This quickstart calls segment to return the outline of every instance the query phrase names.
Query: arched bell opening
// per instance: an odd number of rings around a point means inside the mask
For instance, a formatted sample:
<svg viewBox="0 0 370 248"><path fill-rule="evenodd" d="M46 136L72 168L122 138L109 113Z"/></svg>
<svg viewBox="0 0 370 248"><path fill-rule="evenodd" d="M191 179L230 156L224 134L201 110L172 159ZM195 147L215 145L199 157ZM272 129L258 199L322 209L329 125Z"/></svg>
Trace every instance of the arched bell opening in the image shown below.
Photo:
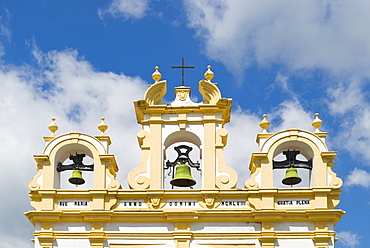
<svg viewBox="0 0 370 248"><path fill-rule="evenodd" d="M86 147L82 145L78 144L69 144L59 149L55 157L55 188L60 189L89 189L93 188L94 172L94 160L92 152Z"/></svg>
<svg viewBox="0 0 370 248"><path fill-rule="evenodd" d="M199 189L202 187L201 160L201 143L199 137L192 133L185 131L178 131L168 136L164 143L164 152L163 156L164 160L163 173L163 181L164 189Z"/></svg>
<svg viewBox="0 0 370 248"><path fill-rule="evenodd" d="M273 158L272 166L273 170L273 183L274 187L281 188L306 187L311 187L313 166L313 152L311 148L306 144L302 142L287 142L281 145L274 151Z"/></svg>

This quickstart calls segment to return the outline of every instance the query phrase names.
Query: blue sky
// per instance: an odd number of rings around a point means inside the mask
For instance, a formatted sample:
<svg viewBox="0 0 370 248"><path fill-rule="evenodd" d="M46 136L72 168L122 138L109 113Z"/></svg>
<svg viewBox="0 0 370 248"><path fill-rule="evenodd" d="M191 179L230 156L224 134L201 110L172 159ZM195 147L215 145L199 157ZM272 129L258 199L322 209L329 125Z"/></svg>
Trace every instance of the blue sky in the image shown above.
<svg viewBox="0 0 370 248"><path fill-rule="evenodd" d="M1 154L4 163L0 175L0 194L7 199L0 207L1 220L0 235L4 247L31 247L32 227L22 213L30 209L27 185L36 172L32 155L41 153L44 145L42 137L49 134L47 127L52 117L56 117L59 128L57 134L73 131L80 131L95 135L99 134L97 128L102 115L109 126L108 133L113 141L111 152L115 153L120 169L119 179L125 188L126 175L138 163L139 153L134 134L141 128L136 124L132 101L142 99L147 84L152 83L151 75L156 64L167 82L168 92L164 99L169 102L173 100L172 88L181 85L181 70L170 68L181 64L181 58L185 58L185 63L196 67L185 72L185 84L191 87L194 101L201 100L196 86L210 63L223 97L233 98L232 122L226 127L230 133L226 153L227 164L238 170L240 187L247 178L250 154L257 151L255 136L260 131L259 124L262 115L266 113L271 124L270 132L296 127L313 131L311 123L317 111L324 122L321 130L329 133L327 141L330 150L338 151L334 170L345 181L339 208L348 211L336 227L340 239L336 247L365 247L370 240L367 234L369 228L370 152L370 108L369 93L370 65L370 33L368 26L370 19L370 1L323 0L297 1L185 0L181 1L139 0L134 1L122 0L105 1L87 0L42 1L2 0L0 4L0 112ZM241 139L232 134L245 129L245 136Z"/></svg>

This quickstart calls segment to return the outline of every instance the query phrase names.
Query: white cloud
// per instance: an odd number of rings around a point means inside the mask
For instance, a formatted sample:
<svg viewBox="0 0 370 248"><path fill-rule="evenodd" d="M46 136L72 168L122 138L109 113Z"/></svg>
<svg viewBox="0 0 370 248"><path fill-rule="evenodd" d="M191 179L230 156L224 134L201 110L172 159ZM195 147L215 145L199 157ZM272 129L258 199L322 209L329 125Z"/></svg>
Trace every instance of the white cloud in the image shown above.
<svg viewBox="0 0 370 248"><path fill-rule="evenodd" d="M97 136L100 133L96 126L100 123L100 117L104 116L109 127L105 134L112 136L111 153L115 154L117 161L121 161L119 164L120 170L118 177L124 188L127 188L126 179L127 173L138 164L139 148L135 150L136 138L134 134L141 128L136 122L132 100L141 99L145 91L146 85L140 78L135 78L109 72L102 72L95 70L91 64L83 58L79 57L76 50L53 51L43 53L35 49L33 54L37 55L38 67L28 66L17 67L10 65L0 65L0 92L1 96L0 101L0 144L3 163L0 175L0 194L7 202L0 205L0 219L8 225L0 225L0 231L3 240L12 240L19 239L17 247L31 247L31 242L27 243L25 240L32 238L32 228L22 213L30 210L27 183L36 174L35 163L32 157L33 154L41 154L44 144L42 137L51 134L47 128L51 117L56 117L59 128L57 135L73 131L78 131Z"/></svg>
<svg viewBox="0 0 370 248"><path fill-rule="evenodd" d="M353 248L359 245L360 245L360 241L361 237L357 234L353 233L349 231L341 231L336 234L336 237L339 238L339 242L341 242L344 246Z"/></svg>
<svg viewBox="0 0 370 248"><path fill-rule="evenodd" d="M293 100L285 101L280 104L278 108L271 114L269 120L273 125L274 120L281 120L280 125L276 126L272 126L271 132L275 132L286 129L293 128L297 128L306 130L313 131L312 122L314 119L314 115L307 112L301 105L299 101L295 98L291 99Z"/></svg>
<svg viewBox="0 0 370 248"><path fill-rule="evenodd" d="M99 16L102 20L104 15L109 14L116 18L121 18L125 20L132 18L133 19L139 19L145 16L149 8L149 1L147 0L113 0L106 9L100 9L99 8L98 13Z"/></svg>
<svg viewBox="0 0 370 248"><path fill-rule="evenodd" d="M364 1L350 2L342 0L338 1L290 1L286 0L274 1L245 1L241 0L207 1L185 0L185 4L188 14L189 26L195 29L197 33L204 41L206 54L209 58L222 62L232 72L239 77L249 65L256 63L263 66L273 63L282 64L292 70L311 69L322 69L341 75L359 73L369 75L370 71L370 35L365 24L370 21L368 13L370 9L370 2Z"/></svg>
<svg viewBox="0 0 370 248"><path fill-rule="evenodd" d="M357 82L353 82L345 85L341 85L329 92L332 101L328 103L331 113L340 120L340 130L339 134L335 139L335 143L341 144L341 148L347 149L358 162L368 164L370 157L368 150L370 143L370 104L367 99L367 93L363 86L362 86Z"/></svg>
<svg viewBox="0 0 370 248"><path fill-rule="evenodd" d="M370 186L370 173L367 172L367 171L356 168L348 175L345 184L349 186L361 186L367 188L369 188Z"/></svg>
<svg viewBox="0 0 370 248"><path fill-rule="evenodd" d="M334 87L328 90L328 94L332 101L329 103L329 107L332 113L341 115L353 110L359 109L363 109L364 105L363 104L367 102L363 94L363 88L359 80L352 80L347 83L339 83Z"/></svg>

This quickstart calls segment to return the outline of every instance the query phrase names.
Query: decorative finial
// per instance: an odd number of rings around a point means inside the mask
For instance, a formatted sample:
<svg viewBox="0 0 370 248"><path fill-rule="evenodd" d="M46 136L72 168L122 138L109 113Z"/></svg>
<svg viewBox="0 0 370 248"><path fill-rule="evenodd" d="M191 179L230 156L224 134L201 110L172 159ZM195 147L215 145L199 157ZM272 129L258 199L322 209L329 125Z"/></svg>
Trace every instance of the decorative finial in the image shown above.
<svg viewBox="0 0 370 248"><path fill-rule="evenodd" d="M103 117L101 117L101 122L98 126L98 128L101 132L100 136L101 135L102 136L106 135L103 133L108 129L108 125L104 122L105 118Z"/></svg>
<svg viewBox="0 0 370 248"><path fill-rule="evenodd" d="M55 136L55 133L58 129L58 127L56 123L55 122L56 118L52 118L51 120L53 121L49 124L48 128L51 132L51 136Z"/></svg>
<svg viewBox="0 0 370 248"><path fill-rule="evenodd" d="M159 67L157 66L155 66L155 70L156 70L152 75L152 79L156 82L158 82L162 77L161 73L158 71Z"/></svg>
<svg viewBox="0 0 370 248"><path fill-rule="evenodd" d="M208 70L205 72L204 77L209 81L210 81L214 78L214 74L210 69L211 69L211 65L209 65L207 66Z"/></svg>
<svg viewBox="0 0 370 248"><path fill-rule="evenodd" d="M266 129L270 126L270 122L266 119L267 115L265 114L263 115L263 119L260 123L260 127L264 130L261 132L266 133L267 133Z"/></svg>
<svg viewBox="0 0 370 248"><path fill-rule="evenodd" d="M322 132L318 129L320 128L322 124L322 120L318 118L319 114L317 112L315 115L316 117L312 123L312 126L316 129L315 132Z"/></svg>

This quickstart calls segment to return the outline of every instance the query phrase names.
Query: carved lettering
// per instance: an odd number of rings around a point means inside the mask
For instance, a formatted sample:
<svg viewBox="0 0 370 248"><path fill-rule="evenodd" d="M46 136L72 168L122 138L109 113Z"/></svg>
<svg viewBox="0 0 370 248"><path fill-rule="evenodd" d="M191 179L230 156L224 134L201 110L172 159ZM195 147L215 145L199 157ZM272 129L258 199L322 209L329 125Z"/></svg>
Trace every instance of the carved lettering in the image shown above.
<svg viewBox="0 0 370 248"><path fill-rule="evenodd" d="M121 200L120 204L118 208L138 208L144 206L142 207L146 207L146 205L145 205L143 200Z"/></svg>
<svg viewBox="0 0 370 248"><path fill-rule="evenodd" d="M166 206L169 207L196 207L198 203L198 201L194 200L168 200Z"/></svg>
<svg viewBox="0 0 370 248"><path fill-rule="evenodd" d="M58 203L58 207L63 208L88 208L89 206L89 201L87 200L59 200Z"/></svg>
<svg viewBox="0 0 370 248"><path fill-rule="evenodd" d="M247 205L245 200L222 200L221 203L221 207L242 207Z"/></svg>
<svg viewBox="0 0 370 248"><path fill-rule="evenodd" d="M276 202L277 206L280 207L309 207L311 204L311 200L309 199L278 199Z"/></svg>

